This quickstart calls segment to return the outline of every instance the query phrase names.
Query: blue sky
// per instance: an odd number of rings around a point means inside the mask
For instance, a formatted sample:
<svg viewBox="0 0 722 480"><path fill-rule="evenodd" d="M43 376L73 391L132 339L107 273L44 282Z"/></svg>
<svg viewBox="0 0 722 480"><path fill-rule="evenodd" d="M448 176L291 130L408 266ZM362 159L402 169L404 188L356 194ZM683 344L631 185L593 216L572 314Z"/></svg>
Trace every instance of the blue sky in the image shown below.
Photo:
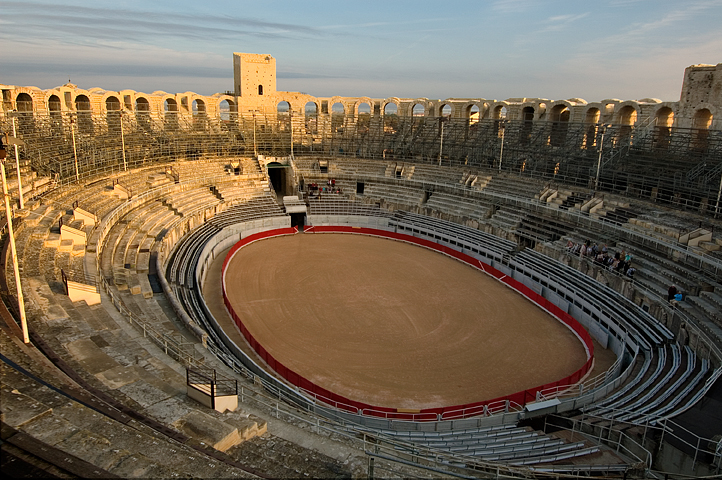
<svg viewBox="0 0 722 480"><path fill-rule="evenodd" d="M206 95L233 89L232 51L269 54L277 58L278 90L299 91L318 96L421 97L434 98L465 97L495 99L537 97L553 99L582 98L592 102L608 98L639 99L650 97L678 101L685 67L696 63L722 63L722 0L598 0L593 2L564 0L390 1L229 1L145 0L85 1L25 0L16 2L0 1L0 83L50 88L71 81L83 88L99 87L109 90L132 89L149 93L159 89L169 92L193 91Z"/></svg>

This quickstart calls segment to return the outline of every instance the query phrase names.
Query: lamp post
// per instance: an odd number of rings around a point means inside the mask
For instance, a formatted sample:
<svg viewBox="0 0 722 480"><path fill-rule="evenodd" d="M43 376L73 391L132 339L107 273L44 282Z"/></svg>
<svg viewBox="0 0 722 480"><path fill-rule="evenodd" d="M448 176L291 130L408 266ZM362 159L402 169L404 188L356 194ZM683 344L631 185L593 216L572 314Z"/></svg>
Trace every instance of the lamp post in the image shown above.
<svg viewBox="0 0 722 480"><path fill-rule="evenodd" d="M293 127L292 112L289 106L289 116L290 136L290 155L293 160L294 155L293 148Z"/></svg>
<svg viewBox="0 0 722 480"><path fill-rule="evenodd" d="M443 115L440 119L441 126L440 131L440 147L438 160L439 166L441 166L442 160L443 144L444 124L444 119Z"/></svg>
<svg viewBox="0 0 722 480"><path fill-rule="evenodd" d="M499 164L498 168L500 172L502 168L503 151L504 149L504 144L505 130L506 120L502 119L500 122L501 132L501 142L499 160Z"/></svg>
<svg viewBox="0 0 722 480"><path fill-rule="evenodd" d="M23 343L30 343L25 312L24 301L19 270L16 248L12 223L13 216L10 204L10 197L7 186L5 168L4 158L0 160L0 175L2 178L2 185L8 231L11 249L12 260L17 291L18 306L23 337Z"/></svg>
<svg viewBox="0 0 722 480"><path fill-rule="evenodd" d="M254 154L257 158L258 156L257 146L256 133L256 110L252 110L253 118L253 130L254 150Z"/></svg>
<svg viewBox="0 0 722 480"><path fill-rule="evenodd" d="M595 192L597 191L600 174L602 155L603 143L606 130L609 125L604 124L600 126L602 130L601 135L599 147L599 153L598 157L597 170L595 179L594 188Z"/></svg>
<svg viewBox="0 0 722 480"><path fill-rule="evenodd" d="M16 171L18 184L18 188L19 208L22 209L24 208L24 202L21 175L19 159L18 148L17 141L14 145L14 149L16 164ZM17 138L16 123L16 119L14 115L12 118L13 133L13 137Z"/></svg>
<svg viewBox="0 0 722 480"><path fill-rule="evenodd" d="M717 192L717 203L714 208L714 218L717 218L717 215L719 215L719 205L720 197L722 197L722 174L720 174L719 181L719 189Z"/></svg>
<svg viewBox="0 0 722 480"><path fill-rule="evenodd" d="M74 164L75 168L76 180L79 180L79 174L78 163L76 143L75 128L75 117L71 116L71 121L70 119L71 127L71 133L73 146L74 158Z"/></svg>
<svg viewBox="0 0 722 480"><path fill-rule="evenodd" d="M125 149L124 134L123 113L121 110L120 115L120 128L121 140L122 154L124 169L124 171L127 171L127 165Z"/></svg>

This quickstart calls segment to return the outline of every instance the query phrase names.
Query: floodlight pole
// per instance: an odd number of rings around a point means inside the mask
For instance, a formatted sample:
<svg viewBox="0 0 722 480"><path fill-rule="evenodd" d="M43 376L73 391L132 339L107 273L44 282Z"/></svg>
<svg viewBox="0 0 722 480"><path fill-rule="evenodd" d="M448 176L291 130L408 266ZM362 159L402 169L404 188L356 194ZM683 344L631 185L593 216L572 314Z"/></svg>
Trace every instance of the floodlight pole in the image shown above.
<svg viewBox="0 0 722 480"><path fill-rule="evenodd" d="M76 143L75 128L75 118L71 118L71 133L73 146L74 158L74 164L75 168L76 180L79 180L79 176L78 163Z"/></svg>
<svg viewBox="0 0 722 480"><path fill-rule="evenodd" d="M124 169L124 171L127 171L127 165L125 149L124 134L123 117L123 113L121 110L120 115L120 132L121 136L122 154Z"/></svg>
<svg viewBox="0 0 722 480"><path fill-rule="evenodd" d="M289 109L289 114L290 134L290 155L293 160L294 155L293 148L293 127L292 112L290 108Z"/></svg>
<svg viewBox="0 0 722 480"><path fill-rule="evenodd" d="M720 197L722 197L722 174L721 172L719 179L719 189L717 192L717 203L714 208L714 218L717 218L717 215L719 215L719 205Z"/></svg>
<svg viewBox="0 0 722 480"><path fill-rule="evenodd" d="M441 124L440 135L440 141L439 162L439 166L441 165L442 161L443 143L444 123L444 119L443 115L440 119Z"/></svg>
<svg viewBox="0 0 722 480"><path fill-rule="evenodd" d="M253 129L254 149L254 154L257 158L258 156L257 146L256 133L256 112L255 110L252 112L253 116Z"/></svg>
<svg viewBox="0 0 722 480"><path fill-rule="evenodd" d="M18 147L17 142L14 145L14 150L16 162L16 169L18 184L18 188L19 208L22 209L24 208L24 202L22 184L20 166L19 160ZM13 133L13 137L17 138L16 125L16 120L14 116L12 118Z"/></svg>
<svg viewBox="0 0 722 480"><path fill-rule="evenodd" d="M2 186L6 215L8 231L11 249L12 260L17 290L18 306L23 337L23 343L30 343L26 318L25 311L24 300L21 283L16 248L12 223L13 216L12 213L6 179L5 166L5 162L0 160L0 174L2 177Z"/></svg>
<svg viewBox="0 0 722 480"><path fill-rule="evenodd" d="M600 141L597 168L594 187L595 192L597 191L600 174L602 155L603 143L607 125L602 125L602 129Z"/></svg>
<svg viewBox="0 0 722 480"><path fill-rule="evenodd" d="M501 173L502 166L503 152L504 146L505 130L506 120L500 120L500 125L502 129L501 134L501 144L500 149L499 164L498 168Z"/></svg>

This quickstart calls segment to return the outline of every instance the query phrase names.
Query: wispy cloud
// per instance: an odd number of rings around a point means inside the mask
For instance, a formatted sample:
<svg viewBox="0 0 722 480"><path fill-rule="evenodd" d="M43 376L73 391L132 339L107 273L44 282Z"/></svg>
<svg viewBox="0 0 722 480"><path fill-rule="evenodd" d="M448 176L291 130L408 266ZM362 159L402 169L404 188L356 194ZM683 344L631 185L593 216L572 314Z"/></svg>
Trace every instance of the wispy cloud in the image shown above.
<svg viewBox="0 0 722 480"><path fill-rule="evenodd" d="M65 40L80 38L86 43L96 40L112 40L122 38L131 38L137 41L152 40L161 37L194 40L221 40L254 36L264 38L293 38L316 37L325 34L319 29L298 24L273 22L247 17L206 13L200 14L185 14L170 12L161 13L140 10L113 9L77 6L70 7L30 1L32 2L2 2L4 27L0 35L5 36L25 35L29 37L37 35Z"/></svg>
<svg viewBox="0 0 722 480"><path fill-rule="evenodd" d="M584 13L576 14L570 14L560 15L549 17L546 21L546 26L539 32L547 32L560 31L572 24L581 20L589 16L590 15L589 11Z"/></svg>

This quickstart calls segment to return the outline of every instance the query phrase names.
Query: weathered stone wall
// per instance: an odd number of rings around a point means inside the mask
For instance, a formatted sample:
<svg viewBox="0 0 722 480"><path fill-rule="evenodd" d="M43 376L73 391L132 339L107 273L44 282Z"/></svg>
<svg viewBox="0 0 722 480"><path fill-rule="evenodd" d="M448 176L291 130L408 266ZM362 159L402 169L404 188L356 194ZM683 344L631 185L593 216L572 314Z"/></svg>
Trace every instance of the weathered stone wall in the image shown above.
<svg viewBox="0 0 722 480"><path fill-rule="evenodd" d="M276 60L269 55L233 53L234 80L234 95L219 93L209 96L188 92L172 94L158 91L149 94L130 90L111 92L97 88L86 90L70 84L46 90L35 87L0 85L3 95L3 107L4 111L19 110L41 113L54 109L64 112L76 112L76 100L81 94L89 98L92 114L105 114L108 110L107 100L119 105L122 111L135 113L147 107L149 114L161 117L168 109L183 117L198 115L218 116L221 112L221 104L226 100L231 113L247 113L271 114L277 112L279 103L288 102L292 116L306 116L309 102L319 117L335 113L334 104L341 104L346 122L357 122L360 107L378 122L396 107L396 113L401 116L422 115L428 117L437 117L443 114L458 119L499 119L539 121L561 121L645 126L653 122L661 123L669 122L668 126L722 129L722 64L689 66L685 72L680 102L665 102L652 98L637 100L606 99L591 103L579 98L556 100L537 98L512 98L502 101L479 98L433 100L426 98L317 97L297 92L276 91ZM31 102L17 100L22 93L30 97Z"/></svg>
<svg viewBox="0 0 722 480"><path fill-rule="evenodd" d="M676 112L679 117L679 127L699 128L703 125L695 125L695 119L700 111L706 109L712 114L712 121L708 128L715 130L722 129L722 83L722 63L715 65L696 65L688 67L685 71L681 95Z"/></svg>

